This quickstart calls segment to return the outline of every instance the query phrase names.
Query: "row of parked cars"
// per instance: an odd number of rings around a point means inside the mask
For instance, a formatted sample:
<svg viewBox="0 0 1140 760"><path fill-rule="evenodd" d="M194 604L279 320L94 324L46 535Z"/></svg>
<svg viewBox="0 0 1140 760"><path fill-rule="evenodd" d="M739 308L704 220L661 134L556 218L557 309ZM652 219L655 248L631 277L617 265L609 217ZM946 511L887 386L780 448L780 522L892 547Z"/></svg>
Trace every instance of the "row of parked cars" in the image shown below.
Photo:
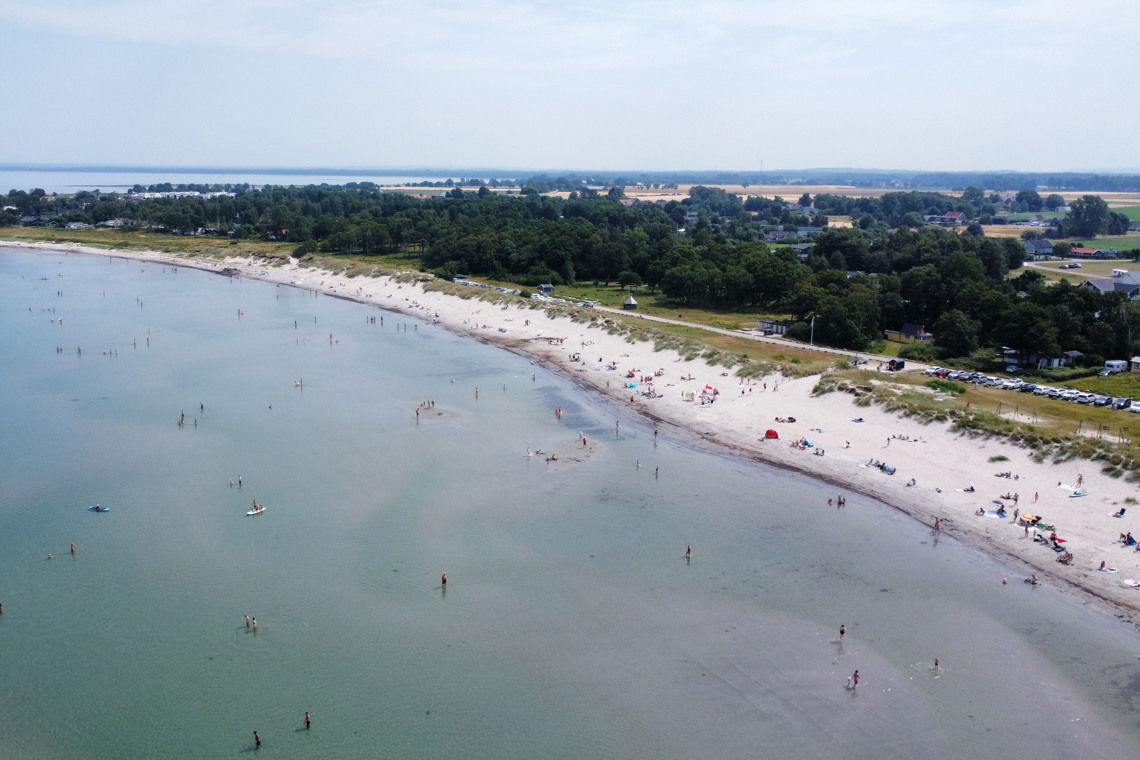
<svg viewBox="0 0 1140 760"><path fill-rule="evenodd" d="M1019 378L1011 378L1005 379L966 370L953 370L936 367L925 368L925 374L950 380L1018 391L1056 399L1140 413L1140 400L1134 406L1132 397L1113 397L1070 388L1041 385L1024 381Z"/></svg>

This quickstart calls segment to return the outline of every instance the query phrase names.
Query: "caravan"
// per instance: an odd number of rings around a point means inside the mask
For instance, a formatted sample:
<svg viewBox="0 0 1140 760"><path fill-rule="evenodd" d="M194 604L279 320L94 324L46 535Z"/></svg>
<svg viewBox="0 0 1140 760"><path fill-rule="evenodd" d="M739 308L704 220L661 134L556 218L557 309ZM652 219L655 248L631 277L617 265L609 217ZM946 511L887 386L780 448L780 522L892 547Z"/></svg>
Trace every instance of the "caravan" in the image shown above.
<svg viewBox="0 0 1140 760"><path fill-rule="evenodd" d="M1105 360L1104 367L1098 374L1100 376L1107 376L1124 372L1128 370L1128 362L1125 360Z"/></svg>

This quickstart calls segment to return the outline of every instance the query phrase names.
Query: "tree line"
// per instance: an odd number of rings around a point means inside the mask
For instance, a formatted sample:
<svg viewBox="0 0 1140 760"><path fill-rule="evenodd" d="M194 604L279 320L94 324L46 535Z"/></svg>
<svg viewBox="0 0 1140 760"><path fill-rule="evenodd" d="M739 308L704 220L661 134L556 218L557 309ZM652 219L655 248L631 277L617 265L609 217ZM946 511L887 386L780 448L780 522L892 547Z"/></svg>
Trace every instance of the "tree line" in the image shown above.
<svg viewBox="0 0 1140 760"><path fill-rule="evenodd" d="M56 223L117 221L128 227L291 242L298 257L311 253L409 256L440 277L481 276L530 286L590 282L648 287L675 305L788 317L791 335L833 346L863 349L909 322L935 333L935 354L956 357L1005 345L1025 354L1055 355L1060 350L1080 350L1091 358L1140 354L1137 307L1122 296L1063 285L1046 287L1041 274L1031 271L1009 278L1023 263L1024 249L1019 241L906 223L915 215L941 214L966 206L972 213L990 200L980 190L957 197L933 193L888 193L879 198L801 197L798 202L740 197L716 188L696 187L687 197L665 203L622 203L621 192L572 192L566 199L533 193L511 195L453 187L442 197L426 199L383 190L367 182L342 186L230 188L219 194L141 199L129 194L86 192L52 198L41 191L8 193L2 223L17 223L22 214L41 214ZM785 231L792 241L807 224L823 228L806 250L765 242L773 230ZM827 212L854 215L858 223L852 228L827 228Z"/></svg>

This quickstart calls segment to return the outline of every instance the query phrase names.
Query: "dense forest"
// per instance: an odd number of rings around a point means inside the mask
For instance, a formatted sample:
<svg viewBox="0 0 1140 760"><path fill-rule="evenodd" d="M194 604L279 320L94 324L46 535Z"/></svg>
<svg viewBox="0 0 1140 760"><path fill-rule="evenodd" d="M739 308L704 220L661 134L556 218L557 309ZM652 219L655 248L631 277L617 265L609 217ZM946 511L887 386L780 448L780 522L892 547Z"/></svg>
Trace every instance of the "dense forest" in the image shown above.
<svg viewBox="0 0 1140 760"><path fill-rule="evenodd" d="M983 215L995 200L978 190L957 197L927 192L887 193L878 198L802 197L792 202L734 195L715 188L697 187L684 199L660 203L625 202L620 187L601 194L586 189L561 199L532 192L509 194L453 187L441 197L418 198L362 183L343 186L192 188L201 192L158 196L88 192L52 198L41 191L14 191L1 198L0 224L93 225L290 242L297 257L312 253L415 257L423 268L445 277L480 276L527 285L593 282L648 288L675 305L788 317L791 335L833 346L863 349L907 323L923 326L936 336L931 356L959 357L1005 345L1028 355L1054 356L1069 349L1085 353L1088 363L1140 353L1140 309L1120 294L1105 294L1064 284L1047 286L1042 275L1031 270L1009 278L1023 263L1024 249L1019 240L986 238L975 224L962 231L924 225L923 217L956 210ZM827 228L828 213L853 216L854 227ZM1018 203L1044 205L1047 200L1030 191Z"/></svg>

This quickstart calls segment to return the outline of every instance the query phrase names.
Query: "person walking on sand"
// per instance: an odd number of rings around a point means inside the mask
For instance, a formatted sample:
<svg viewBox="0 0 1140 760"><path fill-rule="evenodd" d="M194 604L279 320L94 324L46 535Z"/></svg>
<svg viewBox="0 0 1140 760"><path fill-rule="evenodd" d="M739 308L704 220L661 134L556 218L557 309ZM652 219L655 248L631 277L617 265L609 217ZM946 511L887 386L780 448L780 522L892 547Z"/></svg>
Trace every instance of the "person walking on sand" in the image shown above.
<svg viewBox="0 0 1140 760"><path fill-rule="evenodd" d="M844 624L841 624L839 628L839 639L841 643L844 638L846 630Z"/></svg>
<svg viewBox="0 0 1140 760"><path fill-rule="evenodd" d="M856 691L860 681L859 671L856 669L852 675L849 680L851 690Z"/></svg>

